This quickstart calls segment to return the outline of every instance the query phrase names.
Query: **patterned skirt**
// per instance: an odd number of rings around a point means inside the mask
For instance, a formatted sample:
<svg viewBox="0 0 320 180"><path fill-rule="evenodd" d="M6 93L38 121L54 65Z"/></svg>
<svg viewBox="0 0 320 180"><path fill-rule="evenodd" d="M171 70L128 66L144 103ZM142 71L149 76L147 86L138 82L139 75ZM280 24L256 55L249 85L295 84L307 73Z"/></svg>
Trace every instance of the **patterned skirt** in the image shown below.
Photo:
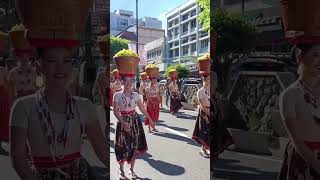
<svg viewBox="0 0 320 180"><path fill-rule="evenodd" d="M179 99L177 94L173 94L172 96L171 94L170 103L170 111L175 114L182 108L182 105Z"/></svg>
<svg viewBox="0 0 320 180"><path fill-rule="evenodd" d="M148 113L155 122L155 123L157 122L159 118L160 108L159 104L158 99L157 97L151 97L153 98L149 98L149 100L147 102L147 111ZM148 118L146 118L145 123L145 125L149 125L150 121Z"/></svg>
<svg viewBox="0 0 320 180"><path fill-rule="evenodd" d="M7 142L8 142L9 138L9 124L10 106L9 93L5 91L4 87L0 87L0 140Z"/></svg>
<svg viewBox="0 0 320 180"><path fill-rule="evenodd" d="M291 141L287 146L285 151L284 158L280 173L279 172L278 180L316 180L320 179L320 174L316 171L307 163L305 161L296 151L294 146Z"/></svg>
<svg viewBox="0 0 320 180"><path fill-rule="evenodd" d="M199 112L196 122L195 127L192 138L193 139L203 146L208 149L210 149L210 129L209 116L210 115L206 114L200 107Z"/></svg>
<svg viewBox="0 0 320 180"><path fill-rule="evenodd" d="M226 148L234 143L231 135L225 126L223 122L223 119L213 119L210 124L211 128L210 137L210 141L211 151L212 157L211 155L212 160L211 162L215 161L218 157Z"/></svg>
<svg viewBox="0 0 320 180"><path fill-rule="evenodd" d="M118 121L116 129L115 150L116 158L119 163L127 162L130 163L132 159L135 159L138 155L142 154L147 151L148 148L144 131L142 123L138 115L135 111L125 114L123 112L122 116L124 121L128 123L130 130L130 132L125 131L122 126Z"/></svg>
<svg viewBox="0 0 320 180"><path fill-rule="evenodd" d="M35 170L36 180L89 180L94 179L94 175L92 173L89 168L90 167L86 160L84 158L80 158L82 159L77 160L71 164L62 168L58 170L54 168L38 168Z"/></svg>

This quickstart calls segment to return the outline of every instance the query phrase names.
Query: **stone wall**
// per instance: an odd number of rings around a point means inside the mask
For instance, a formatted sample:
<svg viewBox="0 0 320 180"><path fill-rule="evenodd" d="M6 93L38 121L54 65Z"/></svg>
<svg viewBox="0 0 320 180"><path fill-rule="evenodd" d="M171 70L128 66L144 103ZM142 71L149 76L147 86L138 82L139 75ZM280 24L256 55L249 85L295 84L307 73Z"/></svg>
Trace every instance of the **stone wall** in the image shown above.
<svg viewBox="0 0 320 180"><path fill-rule="evenodd" d="M195 104L193 103L197 103L197 92L201 87L201 85L199 84L187 84L182 87L182 93L186 99L188 103Z"/></svg>
<svg viewBox="0 0 320 180"><path fill-rule="evenodd" d="M238 80L235 85L230 95L229 99L231 104L238 110L240 115L239 119L233 119L230 121L235 121L240 120L244 121L249 131L268 133L272 133L272 125L271 114L273 109L279 109L278 105L279 103L279 96L283 89L280 84L275 74L273 75L240 75Z"/></svg>

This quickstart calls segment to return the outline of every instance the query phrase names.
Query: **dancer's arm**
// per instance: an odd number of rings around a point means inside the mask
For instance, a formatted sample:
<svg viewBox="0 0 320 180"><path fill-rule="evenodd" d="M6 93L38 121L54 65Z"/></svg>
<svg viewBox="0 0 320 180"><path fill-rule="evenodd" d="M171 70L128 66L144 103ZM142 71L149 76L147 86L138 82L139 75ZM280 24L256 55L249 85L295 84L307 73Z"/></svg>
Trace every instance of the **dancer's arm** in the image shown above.
<svg viewBox="0 0 320 180"><path fill-rule="evenodd" d="M140 101L142 100L138 100L137 103L138 106L141 112L149 119L150 119L151 125L155 124L154 123L154 121L150 116L144 106L142 102Z"/></svg>
<svg viewBox="0 0 320 180"><path fill-rule="evenodd" d="M22 180L35 180L35 178L32 170L25 160L27 156L26 152L27 144L27 137L28 125L27 116L25 112L24 108L20 100L20 102L15 103L12 109L10 120L10 156L13 168Z"/></svg>
<svg viewBox="0 0 320 180"><path fill-rule="evenodd" d="M97 156L104 165L109 168L110 165L109 160L110 162L109 154L107 154L108 150L108 144L107 146L108 139L104 139L109 136L104 136L101 129L99 121L95 113L95 110L93 104L88 100L85 107L88 113L87 119L85 127L86 134Z"/></svg>
<svg viewBox="0 0 320 180"><path fill-rule="evenodd" d="M288 91L281 94L279 102L280 102L280 112L286 129L291 140L292 140L296 150L303 159L315 169L319 174L320 172L320 162L316 157L312 151L312 150L307 147L304 143L305 139L301 136L301 129L300 132L295 124L296 121L297 123L296 108L296 100L297 96L295 92L293 91ZM303 122L303 119L300 121L298 122Z"/></svg>
<svg viewBox="0 0 320 180"><path fill-rule="evenodd" d="M114 95L113 100L113 105L114 111L113 109L115 117L118 119L119 123L121 123L121 124L125 131L129 131L129 125L125 122L124 121L121 115L120 116L119 108L120 110L119 106L118 97L117 99L116 95Z"/></svg>

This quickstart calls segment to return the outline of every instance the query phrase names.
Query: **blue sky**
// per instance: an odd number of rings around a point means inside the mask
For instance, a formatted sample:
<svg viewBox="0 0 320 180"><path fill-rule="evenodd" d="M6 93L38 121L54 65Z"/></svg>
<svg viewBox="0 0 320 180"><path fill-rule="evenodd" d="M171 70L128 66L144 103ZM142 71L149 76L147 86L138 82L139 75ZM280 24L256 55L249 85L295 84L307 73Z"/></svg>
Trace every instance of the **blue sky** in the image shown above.
<svg viewBox="0 0 320 180"><path fill-rule="evenodd" d="M139 10L139 17L146 17L144 16L150 17L154 17L159 19L163 21L163 29L164 27L164 13L167 11L171 10L181 4L182 4L188 0L138 0ZM110 3L110 8L112 12L117 9L119 9L130 10L134 12L134 16L135 16L135 12L136 6L135 7L136 0L111 0Z"/></svg>

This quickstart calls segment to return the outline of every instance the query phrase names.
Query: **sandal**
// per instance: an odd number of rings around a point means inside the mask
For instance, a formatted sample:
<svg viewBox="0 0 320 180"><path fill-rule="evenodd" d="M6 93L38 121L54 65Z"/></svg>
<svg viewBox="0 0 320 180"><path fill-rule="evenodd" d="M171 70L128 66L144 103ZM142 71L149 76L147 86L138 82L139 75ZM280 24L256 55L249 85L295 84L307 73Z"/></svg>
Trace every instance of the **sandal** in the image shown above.
<svg viewBox="0 0 320 180"><path fill-rule="evenodd" d="M130 179L136 179L137 177L137 176L134 171L130 169L128 173L129 173Z"/></svg>
<svg viewBox="0 0 320 180"><path fill-rule="evenodd" d="M203 149L201 149L200 153L199 151L200 155L201 155L206 158L209 158L211 156Z"/></svg>
<svg viewBox="0 0 320 180"><path fill-rule="evenodd" d="M153 131L156 132L160 132L158 130L154 128Z"/></svg>
<svg viewBox="0 0 320 180"><path fill-rule="evenodd" d="M120 170L119 171L119 180L126 180L127 178L125 175L124 171Z"/></svg>

